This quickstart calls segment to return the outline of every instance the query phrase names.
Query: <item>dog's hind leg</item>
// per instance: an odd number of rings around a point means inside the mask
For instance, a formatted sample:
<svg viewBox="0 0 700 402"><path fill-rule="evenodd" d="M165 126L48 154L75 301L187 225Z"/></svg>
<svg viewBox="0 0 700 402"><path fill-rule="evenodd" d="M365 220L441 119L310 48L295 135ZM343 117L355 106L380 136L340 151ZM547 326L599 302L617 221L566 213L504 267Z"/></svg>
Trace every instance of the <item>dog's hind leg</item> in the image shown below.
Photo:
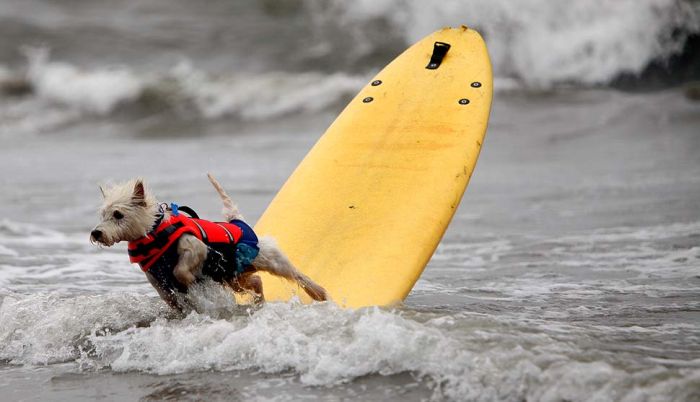
<svg viewBox="0 0 700 402"><path fill-rule="evenodd" d="M253 262L253 266L258 270L267 272L295 282L313 299L317 301L324 301L328 299L328 295L324 288L314 282L308 276L297 270L289 260L277 246L274 240L269 237L263 237L259 242L260 252Z"/></svg>
<svg viewBox="0 0 700 402"><path fill-rule="evenodd" d="M259 276L252 272L246 272L230 280L226 280L226 284L230 287L233 292L238 293L247 293L251 295L254 304L259 304L265 301L264 300L262 281Z"/></svg>
<svg viewBox="0 0 700 402"><path fill-rule="evenodd" d="M262 281L258 275L256 275L252 272L248 272L241 275L239 279L240 286L244 289L249 290L255 293L257 298L263 300L263 288Z"/></svg>
<svg viewBox="0 0 700 402"><path fill-rule="evenodd" d="M261 278L253 272L246 272L241 275L238 280L240 287L252 294L254 304L259 304L265 301L263 293L263 287Z"/></svg>
<svg viewBox="0 0 700 402"><path fill-rule="evenodd" d="M213 176L209 173L207 173L207 177L219 195L222 201L224 206L222 211L226 221L231 221L235 219L244 220L243 216L237 206L223 188Z"/></svg>

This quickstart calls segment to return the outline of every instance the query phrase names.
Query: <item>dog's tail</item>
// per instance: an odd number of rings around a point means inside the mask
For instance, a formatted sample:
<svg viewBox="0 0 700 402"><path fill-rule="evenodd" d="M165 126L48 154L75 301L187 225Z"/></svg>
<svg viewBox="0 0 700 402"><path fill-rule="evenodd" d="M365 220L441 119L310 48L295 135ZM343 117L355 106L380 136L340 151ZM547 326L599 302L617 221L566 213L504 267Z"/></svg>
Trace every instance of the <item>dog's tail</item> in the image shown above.
<svg viewBox="0 0 700 402"><path fill-rule="evenodd" d="M266 236L260 239L259 243L261 250L257 257L252 264L258 269L297 283L311 298L317 301L325 301L329 299L328 295L325 289L316 283L306 275L296 269L284 254L278 248L273 238Z"/></svg>
<svg viewBox="0 0 700 402"><path fill-rule="evenodd" d="M294 279L297 283L310 297L316 301L326 301L328 298L327 292L324 288L317 284L307 276L299 271L294 271Z"/></svg>
<svg viewBox="0 0 700 402"><path fill-rule="evenodd" d="M231 221L235 219L244 220L243 216L237 206L216 179L209 173L207 173L207 177L219 195L222 201L224 206L222 212L224 216L227 221Z"/></svg>

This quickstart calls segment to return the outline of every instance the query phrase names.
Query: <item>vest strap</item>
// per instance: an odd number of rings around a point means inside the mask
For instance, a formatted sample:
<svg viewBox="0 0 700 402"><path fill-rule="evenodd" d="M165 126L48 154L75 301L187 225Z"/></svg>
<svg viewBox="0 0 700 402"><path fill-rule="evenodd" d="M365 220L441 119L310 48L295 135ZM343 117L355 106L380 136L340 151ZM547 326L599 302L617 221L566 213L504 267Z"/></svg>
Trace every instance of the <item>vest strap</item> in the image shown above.
<svg viewBox="0 0 700 402"><path fill-rule="evenodd" d="M191 208L187 206L180 206L178 207L179 211L187 213L191 218L200 219L197 213Z"/></svg>
<svg viewBox="0 0 700 402"><path fill-rule="evenodd" d="M135 248L127 250L130 257L148 256L153 249L160 249L164 247L168 244L170 236L179 229L185 226L180 222L175 222L154 235L153 236L153 241L143 244L138 244Z"/></svg>
<svg viewBox="0 0 700 402"><path fill-rule="evenodd" d="M191 221L197 226L197 227L200 232L202 239L202 240L204 243L208 243L208 238L206 233L200 224L198 223L194 220Z"/></svg>
<svg viewBox="0 0 700 402"><path fill-rule="evenodd" d="M235 244L236 242L233 236L229 230L224 225L217 223L217 226L221 227L225 232L228 238L230 243Z"/></svg>

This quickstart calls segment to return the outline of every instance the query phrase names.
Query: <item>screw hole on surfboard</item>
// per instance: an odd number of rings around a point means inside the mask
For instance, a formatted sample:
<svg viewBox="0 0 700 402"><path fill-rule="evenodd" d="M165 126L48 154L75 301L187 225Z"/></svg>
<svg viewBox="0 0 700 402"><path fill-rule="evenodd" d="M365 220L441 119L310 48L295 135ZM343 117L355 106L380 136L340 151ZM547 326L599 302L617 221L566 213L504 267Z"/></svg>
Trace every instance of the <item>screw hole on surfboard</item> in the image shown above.
<svg viewBox="0 0 700 402"><path fill-rule="evenodd" d="M382 84L382 81L380 80L376 80L371 83L372 86L378 86Z"/></svg>
<svg viewBox="0 0 700 402"><path fill-rule="evenodd" d="M460 99L459 102L460 105L466 105L470 103L469 99L463 98L464 99Z"/></svg>
<svg viewBox="0 0 700 402"><path fill-rule="evenodd" d="M372 97L367 97L363 99L364 104L365 103L369 103L373 101L375 99Z"/></svg>
<svg viewBox="0 0 700 402"><path fill-rule="evenodd" d="M471 85L473 88L478 88L482 86L483 85L479 82L472 82Z"/></svg>

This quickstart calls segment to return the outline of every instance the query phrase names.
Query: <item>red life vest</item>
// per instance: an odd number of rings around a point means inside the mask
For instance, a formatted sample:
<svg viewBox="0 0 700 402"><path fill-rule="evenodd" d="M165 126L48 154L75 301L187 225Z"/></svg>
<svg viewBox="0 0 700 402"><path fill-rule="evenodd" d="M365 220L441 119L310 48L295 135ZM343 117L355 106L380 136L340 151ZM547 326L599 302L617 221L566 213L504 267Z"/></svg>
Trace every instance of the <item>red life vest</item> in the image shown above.
<svg viewBox="0 0 700 402"><path fill-rule="evenodd" d="M131 263L138 263L143 271L147 272L152 265L184 234L192 234L207 245L214 243L236 245L242 236L242 231L237 225L223 222L215 222L187 217L182 214L170 216L167 220L163 219L155 228L144 237L128 243L128 251Z"/></svg>

